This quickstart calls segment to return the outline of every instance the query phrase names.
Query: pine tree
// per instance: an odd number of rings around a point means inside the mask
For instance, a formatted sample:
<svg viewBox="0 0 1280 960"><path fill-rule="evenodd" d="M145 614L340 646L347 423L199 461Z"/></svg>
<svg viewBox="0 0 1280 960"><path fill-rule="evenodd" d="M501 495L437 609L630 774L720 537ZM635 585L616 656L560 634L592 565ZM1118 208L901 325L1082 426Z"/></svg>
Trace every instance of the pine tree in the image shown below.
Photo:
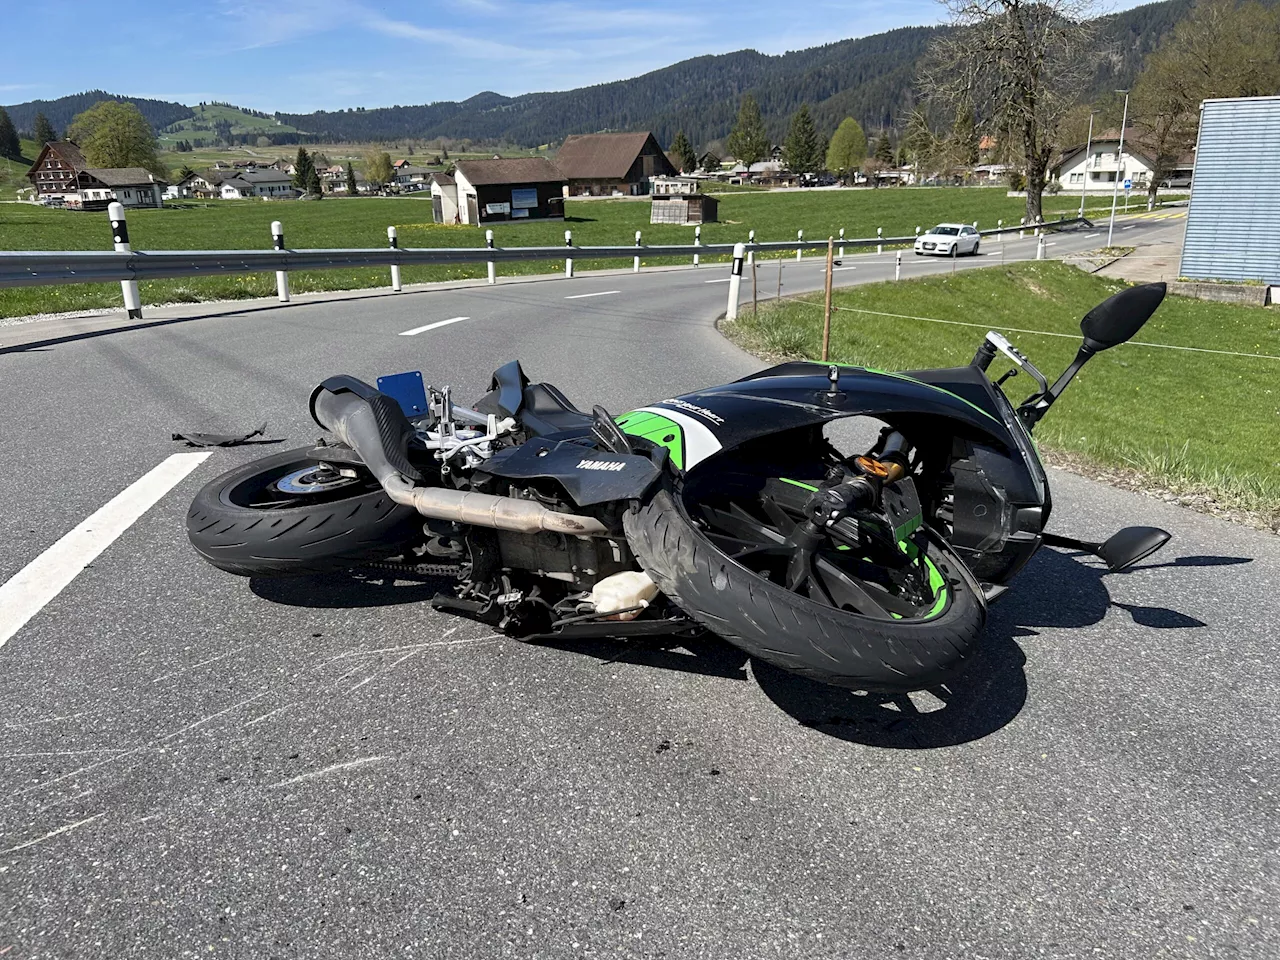
<svg viewBox="0 0 1280 960"><path fill-rule="evenodd" d="M821 141L809 112L808 103L802 103L799 109L792 117L784 146L784 159L789 170L796 174L809 174L817 172L822 166L824 158Z"/></svg>
<svg viewBox="0 0 1280 960"><path fill-rule="evenodd" d="M727 140L726 145L735 158L745 166L749 172L751 166L768 155L771 145L770 140L766 132L758 104L752 95L748 94L743 97L735 125Z"/></svg>
<svg viewBox="0 0 1280 960"><path fill-rule="evenodd" d="M48 142L57 141L57 134L51 123L43 113L39 112L35 116L33 124L33 137L38 151Z"/></svg>
<svg viewBox="0 0 1280 960"><path fill-rule="evenodd" d="M7 112L0 106L0 157L16 160L22 159L21 144L16 130Z"/></svg>
<svg viewBox="0 0 1280 960"><path fill-rule="evenodd" d="M877 141L874 153L875 159L886 166L892 166L894 163L894 152L889 137L888 131L884 130Z"/></svg>
<svg viewBox="0 0 1280 960"><path fill-rule="evenodd" d="M680 129L671 144L670 151L676 158L682 173L692 173L696 168L697 158L694 150L684 131Z"/></svg>
<svg viewBox="0 0 1280 960"><path fill-rule="evenodd" d="M313 164L308 171L305 188L307 193L318 197L322 196L322 189L320 179L317 171Z"/></svg>
<svg viewBox="0 0 1280 960"><path fill-rule="evenodd" d="M314 160L303 147L299 147L298 153L295 162L295 171L292 177L292 183L294 187L304 192L310 192L311 186L311 174L315 173L315 167Z"/></svg>
<svg viewBox="0 0 1280 960"><path fill-rule="evenodd" d="M356 196L358 193L358 186L355 174L351 162L347 161L345 174L347 193L350 196Z"/></svg>

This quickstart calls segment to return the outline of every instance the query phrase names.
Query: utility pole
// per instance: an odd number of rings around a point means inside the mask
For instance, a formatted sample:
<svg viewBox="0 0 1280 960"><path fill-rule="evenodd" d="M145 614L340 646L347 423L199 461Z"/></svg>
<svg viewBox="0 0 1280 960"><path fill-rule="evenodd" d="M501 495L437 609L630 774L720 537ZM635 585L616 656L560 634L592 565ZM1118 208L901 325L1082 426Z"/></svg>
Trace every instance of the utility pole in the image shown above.
<svg viewBox="0 0 1280 960"><path fill-rule="evenodd" d="M1124 131L1127 124L1127 111L1129 100L1129 90L1118 90L1116 92L1125 94L1124 108L1117 155L1117 168L1115 178L1113 182L1113 197L1108 234L1108 247L1112 246L1115 219L1123 160Z"/></svg>
<svg viewBox="0 0 1280 960"><path fill-rule="evenodd" d="M1082 175L1082 188L1079 215L1080 219L1084 217L1089 168L1089 159L1091 148L1091 141L1094 113L1090 112L1089 125L1085 152L1084 157L1084 171Z"/></svg>

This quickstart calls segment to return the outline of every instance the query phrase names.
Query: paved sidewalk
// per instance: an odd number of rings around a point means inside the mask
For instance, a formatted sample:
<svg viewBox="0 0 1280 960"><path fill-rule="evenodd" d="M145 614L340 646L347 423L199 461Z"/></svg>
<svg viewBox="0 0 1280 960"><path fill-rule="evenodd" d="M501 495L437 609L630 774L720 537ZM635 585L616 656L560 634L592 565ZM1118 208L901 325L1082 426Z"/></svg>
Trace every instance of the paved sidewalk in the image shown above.
<svg viewBox="0 0 1280 960"><path fill-rule="evenodd" d="M1146 234L1135 245L1134 251L1127 256L1119 259L1098 271L1099 276L1139 283L1177 280L1179 273L1185 227L1185 218L1172 219L1168 226ZM1123 229L1118 227L1115 242L1117 246L1128 245Z"/></svg>

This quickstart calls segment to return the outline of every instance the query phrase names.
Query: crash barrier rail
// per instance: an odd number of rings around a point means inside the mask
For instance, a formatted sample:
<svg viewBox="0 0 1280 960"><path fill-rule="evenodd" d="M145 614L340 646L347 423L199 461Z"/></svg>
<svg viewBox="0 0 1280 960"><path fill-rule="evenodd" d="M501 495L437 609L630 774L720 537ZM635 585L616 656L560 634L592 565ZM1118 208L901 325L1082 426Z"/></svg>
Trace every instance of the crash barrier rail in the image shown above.
<svg viewBox="0 0 1280 960"><path fill-rule="evenodd" d="M489 263L488 282L496 283L496 264L501 262L564 259L566 276L572 276L575 260L632 259L634 271L639 272L642 257L692 257L696 266L700 255L731 255L741 246L749 264L759 253L795 253L798 260L806 250L826 250L832 241L844 255L843 249L911 245L919 234L887 238L878 229L876 237L846 238L805 239L801 230L794 241L755 241L753 230L745 244L701 243L699 228L693 244L642 244L639 230L632 245L574 246L571 229L565 231L565 246L494 247L492 231L486 231L486 246L470 248L400 248L394 226L388 229L389 247L380 249L287 249L280 221L272 223L272 249L228 251L134 251L130 246L123 208L114 202L109 208L115 251L64 251L16 252L0 251L0 288L121 281L126 307L131 317L141 317L141 307L136 285L139 281L187 277L276 272L278 297L283 303L289 300L288 272L295 271L379 267L390 267L393 290L399 291L401 266ZM1093 223L1085 218L1066 218L1055 221L1004 226L977 232L983 236L1013 234L1042 236L1046 230Z"/></svg>

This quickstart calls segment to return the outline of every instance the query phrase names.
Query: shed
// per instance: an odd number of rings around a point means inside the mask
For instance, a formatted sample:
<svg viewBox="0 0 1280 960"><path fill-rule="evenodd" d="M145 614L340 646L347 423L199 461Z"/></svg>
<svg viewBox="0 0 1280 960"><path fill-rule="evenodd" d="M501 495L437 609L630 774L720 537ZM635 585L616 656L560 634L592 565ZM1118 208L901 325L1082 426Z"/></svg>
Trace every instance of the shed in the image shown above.
<svg viewBox="0 0 1280 960"><path fill-rule="evenodd" d="M651 132L574 135L568 136L556 154L555 164L568 181L566 196L641 196L649 194L649 179L656 176L676 176L678 172L669 160Z"/></svg>
<svg viewBox="0 0 1280 960"><path fill-rule="evenodd" d="M1275 241L1275 226L1280 204L1280 96L1205 100L1202 106L1187 222L1179 275L1194 279L1256 281L1280 287L1280 248Z"/></svg>
<svg viewBox="0 0 1280 960"><path fill-rule="evenodd" d="M451 224L460 223L457 188L455 179L449 174L437 172L430 176L433 217L434 222Z"/></svg>
<svg viewBox="0 0 1280 960"><path fill-rule="evenodd" d="M542 219L564 219L563 193L566 178L544 157L526 157L458 161L453 174L458 210L458 222L475 225L496 222Z"/></svg>
<svg viewBox="0 0 1280 960"><path fill-rule="evenodd" d="M718 221L718 199L712 195L696 194L685 195L653 196L650 223L657 224L697 224Z"/></svg>

